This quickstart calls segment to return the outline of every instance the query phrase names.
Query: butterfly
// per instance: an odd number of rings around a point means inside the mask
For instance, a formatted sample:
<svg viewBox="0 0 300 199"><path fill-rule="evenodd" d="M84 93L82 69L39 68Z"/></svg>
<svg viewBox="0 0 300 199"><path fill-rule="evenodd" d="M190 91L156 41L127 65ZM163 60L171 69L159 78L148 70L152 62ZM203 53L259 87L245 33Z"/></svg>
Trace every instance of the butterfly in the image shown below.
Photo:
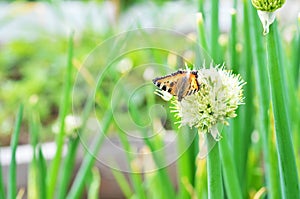
<svg viewBox="0 0 300 199"><path fill-rule="evenodd" d="M199 89L199 84L197 79L198 77L198 72L194 70L193 71L187 70L178 70L178 71L168 75L160 77L158 77L152 80L155 85L160 89L169 93L174 96L177 96L177 98L179 102L185 97L192 94L196 93Z"/></svg>

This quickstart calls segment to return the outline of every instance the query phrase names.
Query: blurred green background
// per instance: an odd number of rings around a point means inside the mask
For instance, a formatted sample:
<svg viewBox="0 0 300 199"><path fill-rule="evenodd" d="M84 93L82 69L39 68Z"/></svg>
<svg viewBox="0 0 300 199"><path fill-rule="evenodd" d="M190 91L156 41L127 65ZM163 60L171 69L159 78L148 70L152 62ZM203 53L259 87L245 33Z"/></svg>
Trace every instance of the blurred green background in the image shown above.
<svg viewBox="0 0 300 199"><path fill-rule="evenodd" d="M66 64L67 45L68 35L73 31L75 32L74 51L74 64L80 67L90 52L99 44L107 39L124 31L142 27L153 27L168 28L185 33L195 31L195 27L192 10L196 11L195 1L89 1L44 2L8 1L1 3L1 16L0 21L1 29L0 63L1 67L0 76L1 86L0 109L0 127L1 145L8 145L10 132L11 134L17 104L21 102L28 104L36 104L43 126L42 135L45 139L51 137L51 127L57 118L58 114L58 108L61 98L60 89L63 83L64 68ZM131 55L130 59L136 66L144 57ZM25 124L22 134L26 134L28 130ZM24 140L20 139L20 143L27 143L25 135Z"/></svg>
<svg viewBox="0 0 300 199"><path fill-rule="evenodd" d="M258 19L250 1L218 1L218 29L212 29L214 11L211 7L211 1L194 0L168 1L124 0L102 1L1 1L0 9L0 146L10 146L19 104L24 104L24 116L21 124L20 136L17 141L19 145L32 143L32 132L37 132L38 143L56 140L60 147L61 122L68 116L81 117L89 95L94 92L94 114L90 114L85 137L75 138L66 133L61 139L72 149L76 150L80 141L87 144L87 148L96 157L99 150L93 151L89 144L94 140L99 141L99 149L104 138L98 138L100 129L118 141L112 145L125 149L121 162L126 162L126 166L120 168L120 174L114 161L106 164L114 169L102 168L100 172L102 181L97 178L99 174L92 166L92 162L83 151L79 156L75 170L67 168L65 161L60 167L60 154L54 160L47 179L47 198L53 198L55 187L65 183L64 189L57 198L64 198L70 186L69 198L79 198L81 192L74 191L85 189L85 197L98 198L98 183L102 183L100 193L111 187L118 189L125 198L167 198L173 196L180 198L208 198L206 161L196 159L198 148L196 130L187 128L179 129L173 114L168 112L170 105L153 94L155 88L150 79L155 77L168 74L186 66L200 68L204 62L208 65L213 59L216 64L225 64L226 68L240 74L247 82L245 89L245 104L238 109L238 117L230 121L230 126L225 128L231 156L234 167L227 166L222 162L224 198L233 198L232 190L242 194L242 198L282 198L281 191L283 185L279 183L279 168L272 104L266 91L266 104L262 105L261 89L268 84L267 75L264 82L260 82L256 66L267 65L266 40L261 33L259 53L253 54L257 40L252 34L254 26L258 34L263 32L260 22L254 23ZM300 88L299 90L300 44L299 21L300 3L296 0L289 0L279 12L277 16L282 62L286 83L284 88L288 92L286 105L290 116L291 135L295 154L290 154L291 159L297 162L297 170L299 175L300 126L299 115ZM99 151L97 168L100 162L110 161L112 157L119 157L117 150L110 151L105 148ZM232 168L237 175L238 183L229 185L225 173L228 168ZM64 100L69 99L64 88L70 82L72 91L66 114L62 114ZM56 180L57 171L63 172L65 168L71 172L68 182L64 182L63 178ZM162 153L150 158L142 155L162 149L170 143L175 144ZM111 172L121 188L104 183L114 178L105 176L106 172ZM205 39L204 43L198 15L201 10L203 15ZM155 168L164 168L144 175L138 175L141 171ZM38 130L32 130L34 125L32 114L37 116ZM75 161L77 153L71 154L70 149L66 156ZM214 34L216 38L218 52L213 51ZM108 198L119 197L112 193L104 196ZM86 166L86 170L78 168L81 163ZM263 115L267 117L266 121L261 119ZM70 71L70 81L66 77ZM115 121L110 119L113 113ZM136 158L131 152L137 152ZM67 69L70 64L73 70ZM158 135L154 133L163 131Z"/></svg>

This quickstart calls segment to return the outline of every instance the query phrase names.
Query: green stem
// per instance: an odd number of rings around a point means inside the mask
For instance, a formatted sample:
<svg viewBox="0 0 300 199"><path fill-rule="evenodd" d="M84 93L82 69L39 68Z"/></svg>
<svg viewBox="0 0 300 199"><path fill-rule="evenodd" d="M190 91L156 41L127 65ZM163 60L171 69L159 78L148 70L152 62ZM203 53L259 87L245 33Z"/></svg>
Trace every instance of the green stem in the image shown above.
<svg viewBox="0 0 300 199"><path fill-rule="evenodd" d="M201 160L202 159L197 159L196 162L196 172L195 176L196 182L195 181L196 198L208 198L208 191L207 178L208 180L206 169L206 161L205 159Z"/></svg>
<svg viewBox="0 0 300 199"><path fill-rule="evenodd" d="M71 180L72 174L74 170L76 153L78 146L78 145L80 142L80 138L78 137L74 138L72 138L69 140L68 147L68 151L63 163L61 172L60 176L61 176L60 180L59 184L60 183L58 191L57 196L58 199L62 199L65 198L70 180Z"/></svg>
<svg viewBox="0 0 300 199"><path fill-rule="evenodd" d="M69 109L70 109L71 105L71 96L72 74L72 70L73 64L72 66L73 48L73 32L69 38L69 41L67 67L66 73L65 80L63 95L59 112L59 117L60 127L58 136L56 142L57 146L56 153L51 166L47 181L47 197L48 199L52 199L54 196L55 188L57 184L57 179L59 171L61 160L63 150L65 134L65 118Z"/></svg>
<svg viewBox="0 0 300 199"><path fill-rule="evenodd" d="M87 175L90 171L92 167L95 160L95 158L92 154L98 154L98 153L103 142L109 127L113 118L113 115L111 110L109 109L105 114L105 116L102 123L102 131L98 132L98 136L96 137L92 146L91 150L86 153L82 162L82 164L77 174L69 193L66 198L69 199L74 199L79 198L81 194L84 187L84 182Z"/></svg>
<svg viewBox="0 0 300 199"><path fill-rule="evenodd" d="M38 152L37 148L38 140L38 134L39 130L38 123L38 118L36 114L32 114L30 120L29 124L30 130L30 141L33 151L33 156L30 165L29 164L28 181L27 193L28 198L38 198L39 195L45 191L45 187L41 187L45 184L39 184L39 175L40 175L38 166L38 156L37 152ZM34 109L30 111L34 112Z"/></svg>
<svg viewBox="0 0 300 199"><path fill-rule="evenodd" d="M231 134L233 142L233 146L234 150L241 151L240 153L235 153L233 154L235 163L236 164L237 172L239 178L238 178L242 183L241 174L243 170L241 166L242 160L242 148L243 144L242 143L243 137L242 130L244 115L241 113L244 113L244 107L242 107L237 110L237 113L238 117L233 119L232 122L232 128ZM238 10L234 9L231 12L231 20L230 43L230 57L231 65L233 72L237 74L240 72L241 68L238 59L238 54L236 49L237 43L237 32L238 34L237 25L237 11Z"/></svg>
<svg viewBox="0 0 300 199"><path fill-rule="evenodd" d="M238 73L238 57L236 49L237 43L237 12L234 8L231 12L231 23L230 40L230 61L232 69L234 73Z"/></svg>
<svg viewBox="0 0 300 199"><path fill-rule="evenodd" d="M100 189L101 179L100 173L97 167L93 167L91 172L92 178L88 192L88 199L95 199L99 198L99 193Z"/></svg>
<svg viewBox="0 0 300 199"><path fill-rule="evenodd" d="M206 34L204 26L204 21L203 14L204 13L200 12L198 13L197 14L197 21L198 33L198 37L200 45L207 53L208 51L208 45L207 41Z"/></svg>
<svg viewBox="0 0 300 199"><path fill-rule="evenodd" d="M114 177L123 193L126 198L131 198L133 194L133 193L132 189L127 180L124 174L120 171L112 168L111 171Z"/></svg>
<svg viewBox="0 0 300 199"><path fill-rule="evenodd" d="M219 155L219 143L216 143L212 150L209 153L207 157L207 167L208 187L208 198L211 199L220 198L224 198L223 187L221 169L221 163ZM208 148L210 148L210 145L213 144L214 140L212 142L211 139L207 139L208 141ZM207 134L207 136L212 136L209 134Z"/></svg>
<svg viewBox="0 0 300 199"><path fill-rule="evenodd" d="M62 168L63 173L61 175L59 189L57 195L57 199L61 199L65 198L68 188L70 180L71 179L74 168L76 158L76 154L78 147L80 143L80 137L83 133L86 128L87 122L90 116L91 111L94 106L94 101L92 97L89 97L86 105L83 112L82 119L82 124L79 130L78 129L78 134L76 138L70 138L68 146L68 151L65 158Z"/></svg>
<svg viewBox="0 0 300 199"><path fill-rule="evenodd" d="M220 54L219 53L219 45L218 41L219 33L219 25L218 21L219 13L219 0L211 0L211 17L212 15L211 22L211 32L210 30L211 36L211 45L210 49L211 55L214 61L214 63L219 63Z"/></svg>
<svg viewBox="0 0 300 199"><path fill-rule="evenodd" d="M240 161L238 165L239 171L240 182L243 182L242 179L246 179L247 176L245 171L247 168L246 166L248 157L248 153L249 147L251 143L251 135L254 129L254 118L255 118L253 113L255 112L253 102L254 94L253 90L254 86L253 81L253 60L251 48L252 43L250 35L250 17L249 13L248 4L245 0L243 4L244 18L244 27L245 49L245 60L243 70L245 74L244 78L247 83L245 86L244 92L245 98L245 102L246 106L243 106L243 117L242 125L247 125L247 127L240 133L242 137L240 143L241 152ZM246 183L242 183L242 189L245 194L246 187Z"/></svg>
<svg viewBox="0 0 300 199"><path fill-rule="evenodd" d="M266 64L265 60L266 54L263 44L261 34L261 25L258 18L256 10L252 8L251 11L250 23L253 26L250 26L251 36L252 43L251 47L252 47L253 60L254 64L255 80L256 89L258 93L259 113L259 130L262 137L263 152L264 158L265 177L268 191L268 197L271 199L278 199L281 195L279 182L278 175L279 177L278 166L278 159L272 139L272 133L269 128L270 124L269 115L268 115L270 103L269 89L268 87L269 83L268 81ZM248 3L249 8L250 7L251 3Z"/></svg>
<svg viewBox="0 0 300 199"><path fill-rule="evenodd" d="M40 145L38 145L37 150L38 151L37 156L37 161L38 167L37 165L38 171L38 180L37 178L39 185L39 198L46 198L47 191L46 190L46 181L45 176L47 176L47 166L46 161L43 155L42 150Z"/></svg>
<svg viewBox="0 0 300 199"><path fill-rule="evenodd" d="M300 70L300 55L299 57L300 51L300 14L298 18L297 28L297 32L295 34L295 39L294 43L295 47L294 46L294 51L293 58L294 56L293 65L293 74L295 75L294 80L295 78L295 87L298 88L299 76Z"/></svg>
<svg viewBox="0 0 300 199"><path fill-rule="evenodd" d="M237 170L236 166L234 162L233 154L234 154L232 150L230 150L229 141L230 141L228 137L227 136L227 132L222 133L223 139L219 141L219 145L220 147L219 149L222 162L223 173L225 186L226 188L226 194L229 199L241 199L243 198L242 194L241 185L238 178Z"/></svg>
<svg viewBox="0 0 300 199"><path fill-rule="evenodd" d="M278 151L280 172L281 185L282 189L282 198L300 198L299 189L299 185L297 172L295 158L291 136L291 131L289 121L288 110L286 97L287 97L285 90L285 84L283 74L283 67L280 63L280 50L278 46L277 30L276 21L270 26L270 31L266 38L267 45L268 61L267 65L270 85L272 104L274 115L276 135L276 142L278 147Z"/></svg>
<svg viewBox="0 0 300 199"><path fill-rule="evenodd" d="M6 198L5 190L5 186L3 180L2 168L2 164L0 160L0 198Z"/></svg>
<svg viewBox="0 0 300 199"><path fill-rule="evenodd" d="M198 12L204 13L204 0L198 0Z"/></svg>
<svg viewBox="0 0 300 199"><path fill-rule="evenodd" d="M9 169L9 173L8 190L8 199L15 199L17 195L17 173L16 156L16 152L18 144L19 137L21 125L23 114L23 106L22 103L19 107L19 109L17 115L17 119L15 125L14 131L11 140L11 148L12 152L11 161Z"/></svg>
<svg viewBox="0 0 300 199"><path fill-rule="evenodd" d="M207 166L208 188L208 198L214 199L215 198L223 198L224 195L223 190L222 178L221 167L221 163L219 155L219 143L216 143L215 145L209 153L207 157ZM219 0L211 0L211 28L210 35L211 33L210 52L214 63L219 63L219 56L220 58L219 51L219 46L218 42L219 32L219 19L218 21L219 13ZM211 138L211 134L207 133L206 136L208 147L209 150L214 141L211 141L210 136Z"/></svg>
<svg viewBox="0 0 300 199"><path fill-rule="evenodd" d="M187 179L189 184L194 185L194 175L195 171L194 164L195 159L194 154L195 148L194 150L195 144L195 143L190 141L193 140L197 140L193 138L195 137L193 132L185 132L179 132L177 136L178 136L177 143L178 141L177 147L179 156L181 157L177 160L178 166L178 192L179 198L186 198L190 196L190 194L186 189L186 185L183 180L183 179ZM187 147L188 145L191 145L187 148Z"/></svg>

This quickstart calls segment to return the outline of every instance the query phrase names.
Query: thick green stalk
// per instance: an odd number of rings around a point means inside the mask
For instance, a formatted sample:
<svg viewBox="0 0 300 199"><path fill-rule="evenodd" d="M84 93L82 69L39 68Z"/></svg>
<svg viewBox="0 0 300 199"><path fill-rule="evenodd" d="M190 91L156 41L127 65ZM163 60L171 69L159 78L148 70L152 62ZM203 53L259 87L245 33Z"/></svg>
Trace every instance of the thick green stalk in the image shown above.
<svg viewBox="0 0 300 199"><path fill-rule="evenodd" d="M300 55L299 57L300 51L300 13L298 14L297 27L297 31L295 34L295 40L294 55L293 53L294 60L293 65L294 63L293 69L293 73L295 76L295 89L299 91L299 87L300 79L299 77L300 73ZM296 100L298 104L297 107L297 114L295 118L300 118L300 107L299 109L300 101L298 97L298 100ZM300 122L296 122L295 129L297 133L298 128L299 130L300 128ZM298 139L297 138L298 144L299 147L300 143L300 137L298 133L296 136ZM300 171L299 173L300 176ZM295 95L297 95L296 93ZM298 169L300 170L300 168Z"/></svg>
<svg viewBox="0 0 300 199"><path fill-rule="evenodd" d="M219 143L216 143L212 150L209 153L207 157L207 166L208 188L208 198L214 199L215 198L223 198L224 195L223 190L222 178L221 169L221 163L219 155ZM219 0L211 0L211 27L210 35L211 33L210 49L210 53L214 62L215 63L219 63L219 58L220 56L219 51L220 51L218 42L219 32L219 19L218 21L219 13ZM213 144L210 138L211 134L207 133L207 139L208 149Z"/></svg>
<svg viewBox="0 0 300 199"><path fill-rule="evenodd" d="M200 46L204 48L203 49L207 52L209 51L208 46L206 35L205 29L204 26L204 21L203 14L204 13L200 12L198 13L197 14L197 22L198 34L198 38Z"/></svg>
<svg viewBox="0 0 300 199"><path fill-rule="evenodd" d="M227 135L228 132L223 132L222 137L223 135L223 139L219 141L219 148L222 164L222 169L224 178L224 182L226 189L226 194L229 199L242 199L243 197L241 187L241 185L238 178L237 169L234 160L233 156L234 152L230 149L229 142L230 140Z"/></svg>
<svg viewBox="0 0 300 199"><path fill-rule="evenodd" d="M247 1L244 1L243 5L244 17L243 21L244 27L245 51L244 50L245 61L243 64L243 68L241 68L240 73L241 73L243 69L245 81L247 82L244 89L245 103L246 105L241 107L242 109L243 115L241 123L248 126L241 133L242 138L240 143L239 143L241 151L240 161L238 163L240 182L244 179L245 180L247 176L246 165L247 165L248 153L249 147L251 143L251 135L254 129L254 103L253 105L254 99L254 92L253 87L254 89L253 78L253 59L251 49L251 45L252 43L250 35L250 22L249 24L250 19L248 6ZM242 184L242 188L245 194L246 184ZM237 133L239 132L234 132Z"/></svg>
<svg viewBox="0 0 300 199"><path fill-rule="evenodd" d="M267 186L268 194L269 199L279 199L281 194L280 189L278 175L279 177L277 155L275 151L275 147L272 141L272 133L269 128L270 124L269 115L268 115L270 103L269 89L268 85L269 85L267 74L266 61L265 62L266 53L263 44L261 34L262 30L261 25L258 18L256 10L252 8L250 11L250 24L251 40L254 41L251 46L253 57L256 87L258 95L259 110L258 118L259 116L259 130L262 137L263 152L264 158L265 178ZM249 8L250 7L251 3L248 3Z"/></svg>
<svg viewBox="0 0 300 199"><path fill-rule="evenodd" d="M211 55L213 59L214 63L219 63L220 59L220 52L218 40L219 36L219 19L218 21L219 13L219 0L211 0L211 32L210 30L211 38L211 43L210 49Z"/></svg>
<svg viewBox="0 0 300 199"><path fill-rule="evenodd" d="M198 12L203 13L204 13L204 0L198 0Z"/></svg>
<svg viewBox="0 0 300 199"><path fill-rule="evenodd" d="M232 9L231 14L231 22L230 39L230 62L232 69L234 73L238 73L239 67L238 60L238 56L236 48L237 44L237 11L234 9Z"/></svg>
<svg viewBox="0 0 300 199"><path fill-rule="evenodd" d="M16 152L18 144L19 137L21 125L23 114L23 106L22 103L19 107L19 109L17 115L17 119L15 125L14 131L12 135L11 141L11 145L10 143L12 153L10 166L9 169L9 173L8 190L8 194L7 192L8 199L15 199L17 195L17 173L16 156Z"/></svg>
<svg viewBox="0 0 300 199"><path fill-rule="evenodd" d="M220 198L224 198L223 187L221 171L221 163L219 153L219 143L216 143L212 150L209 153L207 157L207 163L208 191L208 198L211 199ZM210 136L212 135L207 135Z"/></svg>
<svg viewBox="0 0 300 199"><path fill-rule="evenodd" d="M299 92L299 86L300 78L299 80L300 68L300 56L298 56L300 53L300 14L298 14L297 33L297 43L295 53L296 51L295 58L295 70L294 70L297 74L295 78L296 82L295 87ZM295 145L296 148L300 148L300 137L299 133L296 133L295 136L297 144L298 145ZM299 97L297 101L298 105L298 109L297 118L300 118L300 112L299 108L300 102ZM300 160L298 157L297 161L298 165L298 173L300 179ZM300 123L298 122L295 128L296 130L299 129L300 129Z"/></svg>
<svg viewBox="0 0 300 199"><path fill-rule="evenodd" d="M235 162L238 175L240 181L241 179L241 171L243 171L240 164L241 164L242 160L242 152L241 154L242 148L242 141L243 137L242 130L242 126L243 120L244 118L242 113L244 112L242 108L244 107L237 109L237 113L238 117L233 119L232 122L232 126L230 134L232 136L233 144L233 149L236 151L240 151L240 153L235 153L233 154L234 158L234 162ZM237 26L237 11L238 10L234 9L231 12L231 20L230 41L230 61L231 67L234 73L238 74L240 71L240 66L238 58L238 53L236 48L238 39L237 36L238 31ZM229 142L229 140L226 141Z"/></svg>
<svg viewBox="0 0 300 199"><path fill-rule="evenodd" d="M73 50L73 34L72 32L70 38L69 36L68 52L67 69L66 71L64 87L63 96L60 107L59 114L59 120L60 124L59 128L59 132L57 136L56 142L57 146L56 153L51 166L47 181L47 197L48 199L52 199L54 196L55 188L57 184L57 179L62 156L63 146L64 146L65 132L65 118L71 106L71 96L72 76L72 72L73 64L72 66Z"/></svg>
<svg viewBox="0 0 300 199"><path fill-rule="evenodd" d="M298 114L300 110L298 104L296 89L295 83L295 79L293 79L294 75L293 73L294 71L292 66L291 65L290 59L287 58L286 52L285 50L278 54L281 56L277 59L281 61L279 62L282 67L283 65L285 69L282 77L283 77L285 85L283 87L285 88L286 96L286 100L287 98L286 104L288 104L288 111L289 121L290 127L292 132L297 132L300 130L297 128L299 124L299 119ZM276 36L276 42L278 45L278 49L283 49L283 42L279 39L281 35L277 31L278 36Z"/></svg>
<svg viewBox="0 0 300 199"><path fill-rule="evenodd" d="M281 183L282 193L282 198L300 198L299 188L299 184L296 166L295 158L291 136L290 119L288 115L287 95L285 91L285 84L283 74L284 66L282 66L280 60L277 59L280 58L281 49L278 48L277 28L276 21L270 26L270 31L266 38L267 47L268 61L267 65L270 85L272 104L274 115L276 135L276 142L278 147L278 151Z"/></svg>
<svg viewBox="0 0 300 199"><path fill-rule="evenodd" d="M300 55L299 57L300 51L300 14L298 15L297 32L294 34L296 34L295 39L295 48L294 59L294 63L293 61L294 67L293 65L294 70L293 72L295 76L295 84L297 89L298 87L299 81L300 65Z"/></svg>

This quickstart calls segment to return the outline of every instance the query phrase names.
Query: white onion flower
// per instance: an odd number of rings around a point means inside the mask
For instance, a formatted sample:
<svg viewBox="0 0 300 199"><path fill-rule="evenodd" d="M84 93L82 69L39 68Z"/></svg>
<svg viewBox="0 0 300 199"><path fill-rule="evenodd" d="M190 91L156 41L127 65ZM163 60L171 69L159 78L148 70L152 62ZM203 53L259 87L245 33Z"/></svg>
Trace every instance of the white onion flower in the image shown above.
<svg viewBox="0 0 300 199"><path fill-rule="evenodd" d="M191 95L185 96L180 102L173 97L171 100L173 112L175 112L175 116L180 119L178 122L181 126L187 125L192 128L193 127L197 128L200 133L210 133L217 142L221 137L217 128L218 124L228 125L228 119L236 117L236 110L239 105L243 104L243 87L246 83L241 79L240 75L233 74L232 71L225 70L223 66L214 68L212 66L208 69L204 69L198 70L198 76L197 80L200 86L199 91ZM167 96L170 94L165 92Z"/></svg>

